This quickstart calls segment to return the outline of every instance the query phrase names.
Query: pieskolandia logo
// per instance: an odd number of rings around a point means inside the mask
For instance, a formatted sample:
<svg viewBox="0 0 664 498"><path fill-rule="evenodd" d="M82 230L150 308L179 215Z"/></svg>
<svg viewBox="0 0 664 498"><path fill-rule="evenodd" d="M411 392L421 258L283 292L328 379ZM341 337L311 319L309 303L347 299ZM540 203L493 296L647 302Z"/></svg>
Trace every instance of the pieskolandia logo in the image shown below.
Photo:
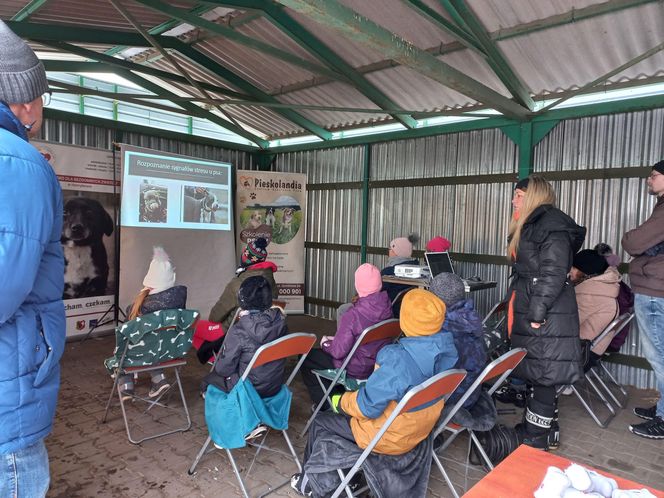
<svg viewBox="0 0 664 498"><path fill-rule="evenodd" d="M296 180L286 181L279 179L267 179L250 176L243 176L245 175L239 177L240 186L241 185L246 188L253 188L259 190L302 190L302 184Z"/></svg>

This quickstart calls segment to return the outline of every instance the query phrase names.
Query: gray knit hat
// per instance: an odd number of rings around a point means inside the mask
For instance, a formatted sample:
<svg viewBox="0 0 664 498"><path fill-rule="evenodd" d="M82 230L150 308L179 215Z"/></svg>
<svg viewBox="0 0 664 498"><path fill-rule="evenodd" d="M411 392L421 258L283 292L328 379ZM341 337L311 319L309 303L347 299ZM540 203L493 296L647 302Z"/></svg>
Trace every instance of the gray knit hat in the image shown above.
<svg viewBox="0 0 664 498"><path fill-rule="evenodd" d="M4 22L0 20L0 101L9 104L19 104L32 102L49 90L44 66L39 60L32 49L7 26Z"/></svg>
<svg viewBox="0 0 664 498"><path fill-rule="evenodd" d="M465 299L465 287L461 278L453 273L443 272L434 277L428 289L438 297L449 307L464 299Z"/></svg>

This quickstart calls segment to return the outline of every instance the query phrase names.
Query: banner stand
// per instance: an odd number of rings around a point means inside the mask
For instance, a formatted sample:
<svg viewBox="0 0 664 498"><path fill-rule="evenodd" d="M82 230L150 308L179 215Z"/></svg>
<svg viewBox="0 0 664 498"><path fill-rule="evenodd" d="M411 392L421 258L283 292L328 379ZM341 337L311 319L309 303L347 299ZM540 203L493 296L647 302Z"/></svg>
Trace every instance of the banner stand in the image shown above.
<svg viewBox="0 0 664 498"><path fill-rule="evenodd" d="M118 141L112 142L113 174L113 215L115 226L114 240L116 249L115 254L115 282L114 301L104 312L96 324L92 326L85 336L80 341L81 343L90 338L95 330L112 322L116 328L119 323L124 323L127 318L126 314L119 308L119 289L120 255L119 247L120 237L120 216L119 196L117 190L117 156L116 152L120 147L121 137L117 137ZM105 319L112 312L112 319ZM122 319L119 318L122 314Z"/></svg>

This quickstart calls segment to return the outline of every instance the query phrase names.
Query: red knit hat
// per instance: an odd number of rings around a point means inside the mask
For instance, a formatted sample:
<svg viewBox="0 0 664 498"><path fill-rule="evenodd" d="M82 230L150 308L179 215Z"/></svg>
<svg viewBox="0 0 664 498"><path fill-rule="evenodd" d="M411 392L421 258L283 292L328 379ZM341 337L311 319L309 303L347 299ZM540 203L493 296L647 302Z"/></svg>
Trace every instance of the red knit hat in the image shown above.
<svg viewBox="0 0 664 498"><path fill-rule="evenodd" d="M432 239L426 244L426 252L445 252L449 250L451 246L451 244L449 240L441 236L437 236Z"/></svg>

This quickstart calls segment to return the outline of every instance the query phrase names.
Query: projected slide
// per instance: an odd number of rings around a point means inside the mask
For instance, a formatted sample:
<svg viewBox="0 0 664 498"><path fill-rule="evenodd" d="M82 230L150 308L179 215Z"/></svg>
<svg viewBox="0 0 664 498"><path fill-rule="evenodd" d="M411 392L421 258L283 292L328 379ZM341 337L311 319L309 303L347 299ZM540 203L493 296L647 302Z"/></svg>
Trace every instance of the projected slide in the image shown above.
<svg viewBox="0 0 664 498"><path fill-rule="evenodd" d="M123 154L123 175L121 217L121 225L135 227L218 230L230 231L231 227L231 208L230 181L231 165L226 163L212 162L175 156L153 154L125 149Z"/></svg>

